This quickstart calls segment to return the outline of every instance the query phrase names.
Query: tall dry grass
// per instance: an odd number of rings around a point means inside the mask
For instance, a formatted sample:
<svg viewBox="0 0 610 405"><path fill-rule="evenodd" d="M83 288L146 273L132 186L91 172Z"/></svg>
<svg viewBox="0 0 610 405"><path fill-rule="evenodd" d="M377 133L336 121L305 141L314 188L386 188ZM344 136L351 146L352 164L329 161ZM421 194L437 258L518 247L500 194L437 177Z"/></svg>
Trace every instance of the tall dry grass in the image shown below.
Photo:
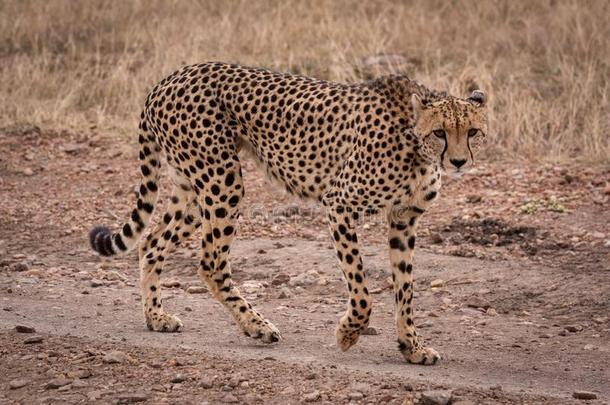
<svg viewBox="0 0 610 405"><path fill-rule="evenodd" d="M86 128L92 124L106 131L133 134L145 94L158 80L181 65L210 60L222 60L264 66L336 80L353 81L361 79L357 64L364 57L381 53L405 54L409 62L408 74L433 87L446 88L458 94L475 85L488 91L493 109L493 146L488 153L505 158L521 157L540 160L576 160L606 164L610 162L610 83L610 2L605 0L467 1L424 0L402 1L378 0L361 1L339 0L315 1L184 1L136 0L132 1L0 0L0 126L25 122L48 127Z"/></svg>

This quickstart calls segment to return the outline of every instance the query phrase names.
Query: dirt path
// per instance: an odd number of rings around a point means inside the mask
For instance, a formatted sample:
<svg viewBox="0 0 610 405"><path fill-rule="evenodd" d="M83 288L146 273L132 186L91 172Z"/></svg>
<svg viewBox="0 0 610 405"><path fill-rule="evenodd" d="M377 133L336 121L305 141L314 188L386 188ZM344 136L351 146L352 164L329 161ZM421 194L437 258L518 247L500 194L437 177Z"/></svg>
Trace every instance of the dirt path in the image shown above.
<svg viewBox="0 0 610 405"><path fill-rule="evenodd" d="M576 390L596 391L602 398L609 398L607 365L610 358L607 334L585 314L590 308L575 314L557 315L543 305L533 305L525 297L536 297L536 302L550 301L562 294L561 275L541 268L522 269L508 263L497 263L435 255L422 251L417 260L419 295L417 299L422 333L445 357L439 367L416 367L402 363L395 347L389 286L384 268L386 257L382 246L369 247L364 254L371 267L372 291L382 290L375 297L375 314L372 323L379 335L364 336L356 347L348 353L339 352L333 342L334 323L343 309L342 285L335 268L335 259L327 244L300 240L258 240L236 243L236 275L247 294L282 331L284 341L267 348L239 335L224 309L206 294L187 294L183 288L200 285L194 273L195 259L175 259L168 268L168 280L180 280L180 287L166 289L166 306L180 316L187 326L183 334L159 334L146 331L139 308L135 258L100 265L107 270L96 270L99 264L87 263L92 257L84 248L62 264L77 273L58 270L36 277L24 274L3 275L0 286L13 292L2 297L1 322L8 331L17 325L33 325L42 335L83 337L94 345L116 342L141 349L153 348L162 352L174 346L192 351L189 357L218 357L237 365L272 357L288 366L310 365L314 370L334 366L347 376L355 372L372 372L372 381L382 381L385 376L418 386L437 385L453 389L484 392L501 386L504 394L543 397L557 401L568 398ZM279 274L288 274L296 286L273 287L272 279ZM446 286L435 289L428 287L431 279L447 280ZM308 280L298 277L313 268L319 271ZM591 285L591 295L601 294L600 285ZM582 330L561 335L568 325ZM292 298L277 298L283 288ZM61 269L61 263L48 263L52 269ZM522 277L524 273L535 273L536 277ZM17 337L4 334L2 341ZM118 272L112 272L113 263L118 265ZM485 312L475 307L495 309Z"/></svg>
<svg viewBox="0 0 610 405"><path fill-rule="evenodd" d="M267 347L240 335L227 312L206 293L193 293L191 288L202 286L195 274L197 242L193 241L170 258L163 276L165 308L181 317L186 327L182 334L159 334L146 331L140 307L135 254L109 261L90 253L85 232L96 222L118 223L132 201L134 149L126 144L112 144L104 137L69 143L64 136L27 133L21 137L0 133L1 163L0 272L0 403L166 402L193 403L297 403L305 401L333 403L426 403L429 390L438 389L452 397L452 403L571 403L576 390L595 394L594 404L610 400L610 349L608 251L601 233L609 215L606 207L593 202L563 217L545 211L522 227L499 203L487 215L504 213L503 222L477 221L468 204L457 204L459 222L432 212L416 255L417 322L423 337L445 357L438 367L423 367L404 364L396 347L386 249L379 224L364 225L364 258L374 295L372 326L378 333L364 336L347 354L334 347L334 327L344 308L345 290L323 221L285 213L291 210L302 213L304 209L269 193L253 171L246 174L250 201L263 208L275 203L283 214L265 217L252 212L242 220L242 233L233 250L234 276L247 297L283 332L283 342ZM556 230L587 226L587 234L558 234ZM36 333L16 333L17 324L36 328ZM480 196L487 189L484 183L470 192ZM24 343L33 336L43 337L41 343ZM502 243L487 243L494 231ZM449 185L447 200L458 192ZM45 151L42 157L29 155L37 150ZM592 185L600 175L589 173ZM458 222L470 226L456 230ZM445 204L438 211L450 210Z"/></svg>

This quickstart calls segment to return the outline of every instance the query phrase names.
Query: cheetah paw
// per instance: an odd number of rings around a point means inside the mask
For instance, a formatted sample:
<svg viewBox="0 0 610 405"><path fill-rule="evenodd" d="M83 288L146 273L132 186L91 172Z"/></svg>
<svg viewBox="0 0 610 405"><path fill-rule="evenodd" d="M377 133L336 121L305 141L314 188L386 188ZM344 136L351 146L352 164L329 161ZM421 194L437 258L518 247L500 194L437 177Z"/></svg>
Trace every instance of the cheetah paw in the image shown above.
<svg viewBox="0 0 610 405"><path fill-rule="evenodd" d="M339 326L335 333L337 344L338 347L344 352L357 343L360 335L360 330L347 329Z"/></svg>
<svg viewBox="0 0 610 405"><path fill-rule="evenodd" d="M281 335L279 331L271 322L264 320L263 322L257 323L252 323L244 327L243 328L245 335L255 339L261 339L262 342L267 343L274 343L279 341L282 339Z"/></svg>
<svg viewBox="0 0 610 405"><path fill-rule="evenodd" d="M405 359L410 363L424 365L433 365L437 363L441 358L440 354L435 350L431 348L424 347L414 352L410 353L404 353Z"/></svg>
<svg viewBox="0 0 610 405"><path fill-rule="evenodd" d="M183 329L183 324L181 320L177 317L173 315L169 314L160 314L158 315L153 315L147 319L147 326L150 330L160 332L181 332Z"/></svg>

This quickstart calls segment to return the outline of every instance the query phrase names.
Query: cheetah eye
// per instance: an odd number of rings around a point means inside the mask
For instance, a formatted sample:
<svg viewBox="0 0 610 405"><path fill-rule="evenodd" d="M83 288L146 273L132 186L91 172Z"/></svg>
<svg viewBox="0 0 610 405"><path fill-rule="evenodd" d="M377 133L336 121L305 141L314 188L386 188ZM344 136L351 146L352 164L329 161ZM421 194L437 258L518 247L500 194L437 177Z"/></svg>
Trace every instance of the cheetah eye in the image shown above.
<svg viewBox="0 0 610 405"><path fill-rule="evenodd" d="M435 136L441 139L444 139L446 137L446 133L445 130L439 129L438 130L434 130L433 133Z"/></svg>
<svg viewBox="0 0 610 405"><path fill-rule="evenodd" d="M474 128L472 128L468 130L468 137L473 137L477 134L479 130Z"/></svg>

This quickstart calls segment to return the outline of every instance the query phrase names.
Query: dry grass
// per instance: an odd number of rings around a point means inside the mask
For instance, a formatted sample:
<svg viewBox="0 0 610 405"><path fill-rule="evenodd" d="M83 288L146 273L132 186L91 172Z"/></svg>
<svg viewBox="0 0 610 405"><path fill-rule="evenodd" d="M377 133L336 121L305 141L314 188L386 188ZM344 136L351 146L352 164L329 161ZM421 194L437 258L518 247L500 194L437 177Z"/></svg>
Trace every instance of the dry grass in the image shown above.
<svg viewBox="0 0 610 405"><path fill-rule="evenodd" d="M410 60L408 74L429 85L461 93L476 83L491 95L495 144L490 153L513 159L517 156L547 160L575 160L606 164L610 161L610 98L610 1L547 0L527 1L393 1L385 0L357 1L339 0L317 1L103 1L43 1L7 0L0 2L0 126L26 122L42 126L83 129L94 125L105 131L133 134L145 93L164 76L183 64L213 60L231 61L314 75L322 78L351 81L361 79L354 66L364 57L384 52L403 54Z"/></svg>

